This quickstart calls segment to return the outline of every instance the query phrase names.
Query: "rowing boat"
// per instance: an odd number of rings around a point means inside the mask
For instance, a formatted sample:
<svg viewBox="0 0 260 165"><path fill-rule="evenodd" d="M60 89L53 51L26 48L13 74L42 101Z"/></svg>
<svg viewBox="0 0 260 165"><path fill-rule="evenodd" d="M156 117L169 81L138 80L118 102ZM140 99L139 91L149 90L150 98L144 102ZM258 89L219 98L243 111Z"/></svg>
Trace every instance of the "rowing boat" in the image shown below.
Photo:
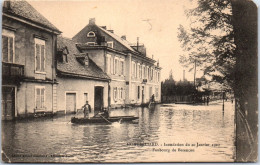
<svg viewBox="0 0 260 165"><path fill-rule="evenodd" d="M120 122L118 121L122 122L126 122L131 121L138 119L139 119L139 117L131 116L116 116L105 118L101 116L102 117L98 116L100 117L94 117L87 119L89 118L80 118L72 117L71 119L71 123L80 124L84 124L101 123L107 123Z"/></svg>

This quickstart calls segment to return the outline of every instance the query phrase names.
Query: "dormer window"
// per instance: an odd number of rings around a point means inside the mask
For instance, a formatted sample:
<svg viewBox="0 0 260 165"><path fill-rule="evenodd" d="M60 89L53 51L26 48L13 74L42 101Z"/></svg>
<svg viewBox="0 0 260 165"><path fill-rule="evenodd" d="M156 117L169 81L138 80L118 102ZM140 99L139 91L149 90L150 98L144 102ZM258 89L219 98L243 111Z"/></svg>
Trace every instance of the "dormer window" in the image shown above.
<svg viewBox="0 0 260 165"><path fill-rule="evenodd" d="M58 48L57 53L59 62L67 63L68 61L68 56L69 52L67 46L60 48Z"/></svg>
<svg viewBox="0 0 260 165"><path fill-rule="evenodd" d="M107 44L108 47L113 48L113 41L108 41Z"/></svg>
<svg viewBox="0 0 260 165"><path fill-rule="evenodd" d="M92 31L88 33L87 36L88 37L95 37L95 33Z"/></svg>

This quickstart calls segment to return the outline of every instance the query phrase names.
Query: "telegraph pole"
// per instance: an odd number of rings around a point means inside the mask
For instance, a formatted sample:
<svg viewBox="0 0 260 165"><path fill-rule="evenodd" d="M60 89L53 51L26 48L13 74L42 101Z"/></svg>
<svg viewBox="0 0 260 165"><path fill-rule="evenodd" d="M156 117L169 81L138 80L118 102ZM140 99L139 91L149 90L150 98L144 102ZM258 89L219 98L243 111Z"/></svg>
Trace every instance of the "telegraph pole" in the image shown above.
<svg viewBox="0 0 260 165"><path fill-rule="evenodd" d="M196 90L196 60L195 58L194 65L194 86Z"/></svg>

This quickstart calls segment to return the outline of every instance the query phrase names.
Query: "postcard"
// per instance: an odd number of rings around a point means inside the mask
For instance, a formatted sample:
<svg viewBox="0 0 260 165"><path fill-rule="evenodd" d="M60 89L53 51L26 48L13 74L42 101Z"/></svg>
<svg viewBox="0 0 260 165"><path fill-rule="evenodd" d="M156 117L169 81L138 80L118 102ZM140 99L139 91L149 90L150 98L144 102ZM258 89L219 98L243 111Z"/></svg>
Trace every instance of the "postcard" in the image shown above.
<svg viewBox="0 0 260 165"><path fill-rule="evenodd" d="M256 162L258 153L258 94L257 15L257 5L251 0L225 0L221 1L209 0L167 0L163 1L155 0L121 0L43 1L12 0L2 2L2 96L2 162L9 163L132 163L197 162Z"/></svg>

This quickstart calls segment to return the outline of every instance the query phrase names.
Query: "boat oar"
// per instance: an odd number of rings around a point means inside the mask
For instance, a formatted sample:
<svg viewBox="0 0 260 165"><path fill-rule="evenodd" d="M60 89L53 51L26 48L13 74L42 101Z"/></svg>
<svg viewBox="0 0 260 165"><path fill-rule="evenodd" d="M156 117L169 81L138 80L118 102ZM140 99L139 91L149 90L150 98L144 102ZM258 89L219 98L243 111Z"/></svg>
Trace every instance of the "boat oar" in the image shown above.
<svg viewBox="0 0 260 165"><path fill-rule="evenodd" d="M109 123L113 123L111 122L101 115L99 115Z"/></svg>
<svg viewBox="0 0 260 165"><path fill-rule="evenodd" d="M80 110L77 110L74 116L75 117ZM68 125L71 121L71 120L67 123Z"/></svg>

